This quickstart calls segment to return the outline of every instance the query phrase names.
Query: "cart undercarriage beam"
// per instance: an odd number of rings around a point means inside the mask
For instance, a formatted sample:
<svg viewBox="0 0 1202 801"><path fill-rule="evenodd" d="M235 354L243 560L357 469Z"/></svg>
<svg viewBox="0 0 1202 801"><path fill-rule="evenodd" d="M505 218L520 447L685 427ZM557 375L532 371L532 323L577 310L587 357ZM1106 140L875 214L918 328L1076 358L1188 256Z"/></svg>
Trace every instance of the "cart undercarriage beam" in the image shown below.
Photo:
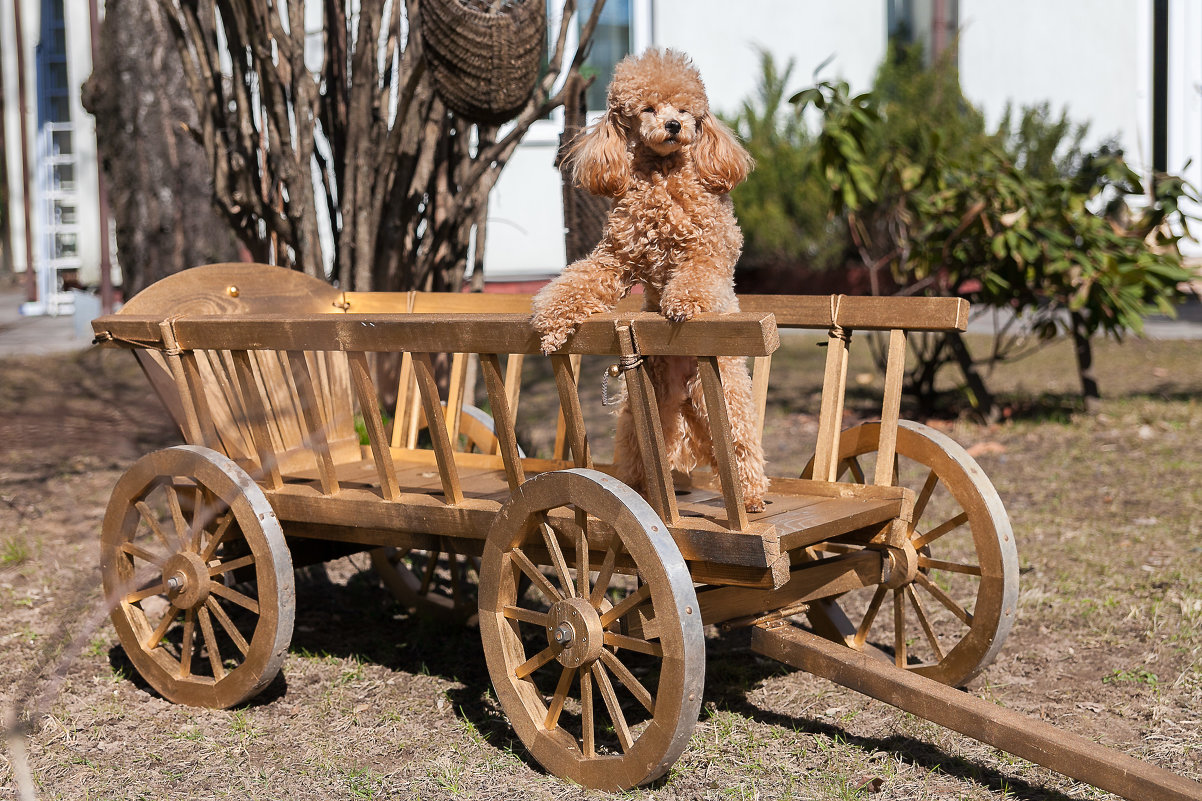
<svg viewBox="0 0 1202 801"><path fill-rule="evenodd" d="M898 668L872 656L832 642L791 625L776 623L754 628L751 646L756 652L837 683L989 745L1133 801L1197 801L1202 798L1201 784L1022 714L991 703L957 689Z"/></svg>

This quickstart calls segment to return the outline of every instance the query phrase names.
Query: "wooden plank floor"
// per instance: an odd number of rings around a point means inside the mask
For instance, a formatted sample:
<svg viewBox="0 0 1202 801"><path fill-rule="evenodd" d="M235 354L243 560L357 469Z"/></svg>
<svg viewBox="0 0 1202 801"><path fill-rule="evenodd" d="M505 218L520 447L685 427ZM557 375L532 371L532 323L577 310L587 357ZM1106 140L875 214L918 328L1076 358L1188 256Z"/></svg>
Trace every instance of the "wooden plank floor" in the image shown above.
<svg viewBox="0 0 1202 801"><path fill-rule="evenodd" d="M802 547L869 526L884 523L900 513L899 501L849 497L834 498L815 495L770 492L766 497L766 510L748 515L751 524L770 524L780 539L780 551ZM721 492L704 487L692 486L675 491L681 518L678 528L712 531L714 524L726 525L726 513ZM442 500L443 490L437 467L426 461L404 461L406 451L395 449L397 481L402 493L418 493ZM459 476L465 497L477 500L490 500L503 504L510 495L504 472L495 468L459 465ZM379 484L375 463L370 459L337 465L337 476L340 486L350 488L373 488ZM318 477L314 470L290 473L284 478L291 483L317 483ZM532 478L537 472L529 471L526 478Z"/></svg>

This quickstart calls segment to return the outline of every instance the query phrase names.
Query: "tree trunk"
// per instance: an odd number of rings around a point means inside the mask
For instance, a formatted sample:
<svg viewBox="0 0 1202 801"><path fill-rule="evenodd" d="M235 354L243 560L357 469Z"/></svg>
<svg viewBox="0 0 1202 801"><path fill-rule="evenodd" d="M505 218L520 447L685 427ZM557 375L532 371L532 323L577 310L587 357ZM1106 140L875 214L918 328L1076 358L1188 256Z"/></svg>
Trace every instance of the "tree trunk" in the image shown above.
<svg viewBox="0 0 1202 801"><path fill-rule="evenodd" d="M237 259L236 241L211 204L209 178L199 146L183 132L196 124L196 116L188 101L180 61L167 30L166 20L156 0L108 0L97 59L83 92L84 105L96 116L101 167L108 179L110 202L115 222L124 294L127 298L164 276L199 264Z"/></svg>
<svg viewBox="0 0 1202 801"><path fill-rule="evenodd" d="M1101 397L1093 365L1092 342L1086 322L1079 313L1073 312L1071 316L1071 327L1074 349L1085 410L1089 415L1097 414L1101 408Z"/></svg>
<svg viewBox="0 0 1202 801"><path fill-rule="evenodd" d="M962 372L974 411L986 422L996 422L1000 417L1000 413L994 400L975 364L960 332L954 331L945 335L948 344Z"/></svg>

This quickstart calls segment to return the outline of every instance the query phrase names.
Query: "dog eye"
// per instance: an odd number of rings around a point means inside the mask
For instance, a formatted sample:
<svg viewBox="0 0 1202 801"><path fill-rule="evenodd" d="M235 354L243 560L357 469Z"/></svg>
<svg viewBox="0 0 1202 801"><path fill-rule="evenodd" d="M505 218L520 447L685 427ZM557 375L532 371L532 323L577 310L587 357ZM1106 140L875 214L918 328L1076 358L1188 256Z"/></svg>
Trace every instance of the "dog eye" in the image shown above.
<svg viewBox="0 0 1202 801"><path fill-rule="evenodd" d="M652 106L647 106L647 107L643 109L643 113L654 113L656 109Z"/></svg>

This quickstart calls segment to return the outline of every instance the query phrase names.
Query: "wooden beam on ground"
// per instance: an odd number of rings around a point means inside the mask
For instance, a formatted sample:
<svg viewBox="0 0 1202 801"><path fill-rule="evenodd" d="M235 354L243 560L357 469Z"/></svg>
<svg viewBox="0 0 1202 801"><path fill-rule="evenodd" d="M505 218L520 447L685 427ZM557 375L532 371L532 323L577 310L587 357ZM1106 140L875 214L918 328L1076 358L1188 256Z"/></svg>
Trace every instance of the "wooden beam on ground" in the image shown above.
<svg viewBox="0 0 1202 801"><path fill-rule="evenodd" d="M915 715L1055 771L1133 801L1197 801L1202 798L1202 785L1044 722L1000 706L854 650L789 625L753 629L752 650L830 680Z"/></svg>

